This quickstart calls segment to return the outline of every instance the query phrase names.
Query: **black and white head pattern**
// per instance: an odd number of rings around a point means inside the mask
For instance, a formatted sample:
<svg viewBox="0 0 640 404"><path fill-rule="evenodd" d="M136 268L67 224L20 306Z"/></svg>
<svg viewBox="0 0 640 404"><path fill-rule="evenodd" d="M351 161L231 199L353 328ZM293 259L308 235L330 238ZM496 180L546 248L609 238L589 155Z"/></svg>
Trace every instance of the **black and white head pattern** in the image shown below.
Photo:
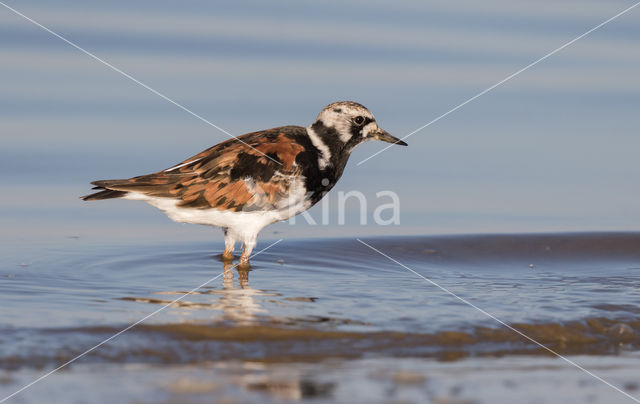
<svg viewBox="0 0 640 404"><path fill-rule="evenodd" d="M335 159L347 155L359 144L374 139L374 135L379 129L374 116L366 107L355 102L347 101L340 101L328 105L320 112L315 121L307 130L313 144L320 152L319 163L321 170L330 164Z"/></svg>

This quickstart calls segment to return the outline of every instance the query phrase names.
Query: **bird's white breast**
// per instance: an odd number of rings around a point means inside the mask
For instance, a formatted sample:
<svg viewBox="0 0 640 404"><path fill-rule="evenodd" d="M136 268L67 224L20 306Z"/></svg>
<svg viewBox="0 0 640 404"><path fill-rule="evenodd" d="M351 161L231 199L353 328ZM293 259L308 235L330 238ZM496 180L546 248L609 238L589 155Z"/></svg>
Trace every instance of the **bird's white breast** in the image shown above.
<svg viewBox="0 0 640 404"><path fill-rule="evenodd" d="M303 183L303 179L298 179L292 183L289 189L289 197L281 199L272 210L248 211L238 211L220 210L216 208L203 209L178 207L179 200L171 198L152 197L138 192L130 192L125 195L124 199L144 201L161 210L172 220L178 222L217 226L232 229L239 234L257 234L261 229L270 224L287 219L309 208L311 204Z"/></svg>

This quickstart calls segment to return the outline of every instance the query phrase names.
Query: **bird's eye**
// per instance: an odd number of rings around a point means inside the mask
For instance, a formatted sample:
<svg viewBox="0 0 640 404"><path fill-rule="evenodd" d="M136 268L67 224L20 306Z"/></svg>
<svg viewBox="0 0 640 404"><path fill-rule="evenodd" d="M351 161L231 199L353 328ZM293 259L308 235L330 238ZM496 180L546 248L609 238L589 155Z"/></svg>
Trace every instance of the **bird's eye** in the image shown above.
<svg viewBox="0 0 640 404"><path fill-rule="evenodd" d="M362 125L364 123L365 119L363 116L358 116L354 118L354 122L358 125Z"/></svg>

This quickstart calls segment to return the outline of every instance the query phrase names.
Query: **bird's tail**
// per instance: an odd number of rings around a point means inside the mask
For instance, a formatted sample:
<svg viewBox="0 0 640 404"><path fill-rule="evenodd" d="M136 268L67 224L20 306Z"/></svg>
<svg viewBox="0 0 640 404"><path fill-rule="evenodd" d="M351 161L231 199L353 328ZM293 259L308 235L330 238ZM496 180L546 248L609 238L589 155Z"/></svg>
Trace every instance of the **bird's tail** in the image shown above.
<svg viewBox="0 0 640 404"><path fill-rule="evenodd" d="M126 191L114 190L108 188L103 185L106 181L96 181L91 184L97 185L92 189L100 191L88 195L82 196L81 199L85 201L100 200L118 198L124 197L127 193Z"/></svg>

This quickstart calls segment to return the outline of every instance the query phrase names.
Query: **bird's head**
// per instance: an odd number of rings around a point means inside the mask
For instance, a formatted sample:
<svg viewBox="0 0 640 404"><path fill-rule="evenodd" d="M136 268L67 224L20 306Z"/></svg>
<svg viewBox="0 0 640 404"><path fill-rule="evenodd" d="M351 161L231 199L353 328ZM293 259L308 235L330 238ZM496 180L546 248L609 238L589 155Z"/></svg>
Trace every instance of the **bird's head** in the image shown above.
<svg viewBox="0 0 640 404"><path fill-rule="evenodd" d="M387 142L407 146L405 142L393 136L379 127L372 113L362 105L351 101L341 101L330 104L323 109L317 117L315 121L310 127L316 133L321 136L324 143L342 144L342 150L347 151L349 153L358 145L370 140L381 140Z"/></svg>

